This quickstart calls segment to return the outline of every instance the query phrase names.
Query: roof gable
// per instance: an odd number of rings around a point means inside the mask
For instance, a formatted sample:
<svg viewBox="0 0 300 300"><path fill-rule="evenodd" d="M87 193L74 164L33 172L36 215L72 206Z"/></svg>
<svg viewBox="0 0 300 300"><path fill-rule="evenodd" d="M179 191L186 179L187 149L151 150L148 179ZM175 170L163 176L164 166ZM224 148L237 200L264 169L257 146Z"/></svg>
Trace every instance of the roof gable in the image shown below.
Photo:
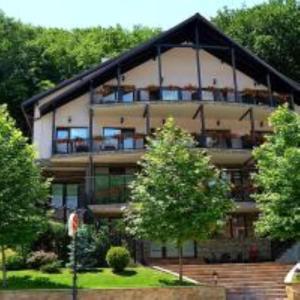
<svg viewBox="0 0 300 300"><path fill-rule="evenodd" d="M65 86L79 79L82 79L71 88L54 98L48 103L40 107L43 114L48 112L54 108L70 101L88 91L93 86L97 86L117 76L117 68L120 67L123 73L141 64L150 59L155 59L157 56L157 50L159 46L162 53L173 47L167 45L174 44L179 45L183 43L192 43L194 46L197 42L196 32L198 32L199 41L199 45L214 56L231 65L231 54L229 50L234 47L236 55L236 68L240 71L251 77L262 84L267 84L266 74L270 74L272 87L279 92L300 92L300 85L282 74L252 53L235 42L220 31L215 26L200 15L196 14L172 28L160 34L147 42L136 47L100 65L74 77L64 82L55 88ZM36 96L28 100L23 103L24 108L28 108L41 98L52 93L54 89ZM208 46L217 46L213 48Z"/></svg>

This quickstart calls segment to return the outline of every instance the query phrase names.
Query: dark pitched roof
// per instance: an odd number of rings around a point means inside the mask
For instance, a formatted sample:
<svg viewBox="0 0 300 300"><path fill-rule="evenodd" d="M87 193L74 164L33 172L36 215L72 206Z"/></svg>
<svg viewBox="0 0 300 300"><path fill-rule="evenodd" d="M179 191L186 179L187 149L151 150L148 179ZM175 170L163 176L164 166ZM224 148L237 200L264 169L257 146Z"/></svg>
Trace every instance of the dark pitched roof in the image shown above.
<svg viewBox="0 0 300 300"><path fill-rule="evenodd" d="M214 25L197 13L186 20L145 43L138 46L122 54L115 58L101 64L70 79L63 82L53 89L33 97L23 103L23 108L28 108L40 99L77 80L81 80L72 87L61 94L55 97L48 103L41 107L42 114L49 112L54 108L64 104L81 95L90 89L91 82L95 86L105 82L110 79L116 77L118 65L121 67L123 73L148 60L157 56L157 46L160 44L179 44L185 42L195 42L195 28L198 27L199 35L199 42L203 45L213 45L227 47L234 47L236 54L236 68L261 83L266 84L266 74L269 72L273 89L279 92L289 92L293 91L300 94L300 84L282 74L258 57L232 40L218 29ZM209 52L223 61L231 64L231 58L228 52L215 49L205 49ZM163 47L162 52L169 50L171 48Z"/></svg>

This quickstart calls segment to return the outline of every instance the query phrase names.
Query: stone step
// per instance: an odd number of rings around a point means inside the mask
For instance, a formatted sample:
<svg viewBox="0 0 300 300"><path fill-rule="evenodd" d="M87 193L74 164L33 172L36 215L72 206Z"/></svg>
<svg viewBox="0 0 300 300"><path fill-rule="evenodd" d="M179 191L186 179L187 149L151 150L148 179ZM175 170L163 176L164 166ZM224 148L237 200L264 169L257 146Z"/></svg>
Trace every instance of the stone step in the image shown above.
<svg viewBox="0 0 300 300"><path fill-rule="evenodd" d="M224 286L227 290L229 300L259 300L263 299L282 300L286 297L285 288L283 281L285 276L292 267L292 264L273 263L267 262L269 263L233 264L212 264L208 265L191 263L183 265L183 271L184 275L194 279L201 283L214 284L213 272L217 272L218 276L218 286ZM173 262L168 265L163 264L160 266L178 273L178 265Z"/></svg>

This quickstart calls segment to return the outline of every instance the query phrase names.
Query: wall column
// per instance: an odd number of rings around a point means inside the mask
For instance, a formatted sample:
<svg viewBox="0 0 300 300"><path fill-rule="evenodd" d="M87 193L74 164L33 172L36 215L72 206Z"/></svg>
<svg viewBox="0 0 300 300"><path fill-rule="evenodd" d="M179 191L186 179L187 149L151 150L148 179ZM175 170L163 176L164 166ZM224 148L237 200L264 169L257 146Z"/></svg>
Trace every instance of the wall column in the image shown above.
<svg viewBox="0 0 300 300"><path fill-rule="evenodd" d="M158 44L157 49L157 53L158 69L158 74L159 90L160 100L162 100L162 85L163 81L162 72L161 55L161 48Z"/></svg>
<svg viewBox="0 0 300 300"><path fill-rule="evenodd" d="M231 58L232 64L233 78L234 88L234 92L235 102L237 102L239 101L238 96L238 88L237 81L236 66L236 62L235 49L233 48L231 48Z"/></svg>

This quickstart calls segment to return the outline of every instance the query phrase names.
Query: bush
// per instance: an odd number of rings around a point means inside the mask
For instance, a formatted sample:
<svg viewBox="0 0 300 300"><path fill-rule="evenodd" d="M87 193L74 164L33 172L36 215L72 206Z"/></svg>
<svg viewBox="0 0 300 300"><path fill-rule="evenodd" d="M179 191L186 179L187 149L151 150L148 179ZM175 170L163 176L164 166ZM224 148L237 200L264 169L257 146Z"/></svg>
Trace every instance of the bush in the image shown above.
<svg viewBox="0 0 300 300"><path fill-rule="evenodd" d="M26 264L23 258L19 255L15 254L16 255L9 255L6 259L6 269L9 270L19 270L24 269L26 268Z"/></svg>
<svg viewBox="0 0 300 300"><path fill-rule="evenodd" d="M59 273L61 272L60 267L61 269L61 262L59 261L54 261L54 262L46 264L40 267L40 270L41 272L50 274Z"/></svg>
<svg viewBox="0 0 300 300"><path fill-rule="evenodd" d="M107 264L116 272L122 272L128 265L130 261L130 256L129 252L126 248L122 247L111 247L107 253L106 258Z"/></svg>
<svg viewBox="0 0 300 300"><path fill-rule="evenodd" d="M27 260L27 263L31 268L36 269L40 269L42 265L43 266L47 264L53 263L53 262L57 261L57 256L55 253L51 252L39 251L35 251L37 252L32 252L30 256Z"/></svg>

